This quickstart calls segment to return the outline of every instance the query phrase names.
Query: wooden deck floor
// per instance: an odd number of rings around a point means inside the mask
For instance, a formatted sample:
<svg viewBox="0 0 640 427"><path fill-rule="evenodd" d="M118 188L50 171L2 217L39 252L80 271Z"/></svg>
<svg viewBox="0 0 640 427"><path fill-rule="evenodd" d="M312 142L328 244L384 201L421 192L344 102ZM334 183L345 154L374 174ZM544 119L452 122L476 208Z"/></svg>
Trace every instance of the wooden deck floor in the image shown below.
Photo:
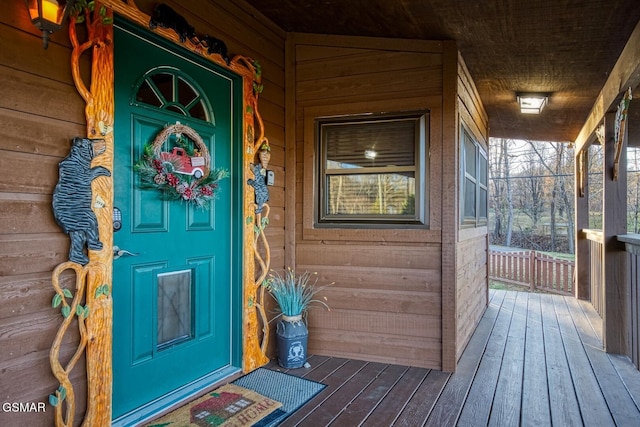
<svg viewBox="0 0 640 427"><path fill-rule="evenodd" d="M285 371L291 374L311 379L329 386L280 425L284 426L409 426L570 426L640 426L640 374L626 358L608 355L601 350L601 320L590 305L570 297L491 290L490 304L461 359L454 375L433 370L318 356L309 357L311 368ZM282 370L277 364L271 363L268 368Z"/></svg>

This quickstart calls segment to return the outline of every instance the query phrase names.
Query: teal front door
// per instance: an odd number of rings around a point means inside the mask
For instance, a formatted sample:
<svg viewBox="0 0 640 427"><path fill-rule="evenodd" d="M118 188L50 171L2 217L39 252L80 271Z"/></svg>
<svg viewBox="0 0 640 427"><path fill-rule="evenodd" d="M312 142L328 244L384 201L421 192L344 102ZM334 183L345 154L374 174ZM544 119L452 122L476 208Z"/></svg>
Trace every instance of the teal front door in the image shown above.
<svg viewBox="0 0 640 427"><path fill-rule="evenodd" d="M113 277L114 321L113 352L113 418L152 413L187 397L203 384L210 383L234 371L239 364L237 350L240 337L232 332L240 323L238 306L240 281L238 243L240 204L238 174L240 115L238 111L241 87L236 76L181 49L123 23L117 23L115 34L114 204L120 225L113 238L114 246ZM209 201L201 208L182 200L166 200L157 189L144 187L134 166L143 155L145 144L156 143L161 130L178 122L187 126L200 136L210 155L210 167L227 169L231 176L219 182L216 199ZM171 152L174 147L194 142L180 133L168 136L162 146L162 152ZM200 173L178 175L187 182L197 178Z"/></svg>

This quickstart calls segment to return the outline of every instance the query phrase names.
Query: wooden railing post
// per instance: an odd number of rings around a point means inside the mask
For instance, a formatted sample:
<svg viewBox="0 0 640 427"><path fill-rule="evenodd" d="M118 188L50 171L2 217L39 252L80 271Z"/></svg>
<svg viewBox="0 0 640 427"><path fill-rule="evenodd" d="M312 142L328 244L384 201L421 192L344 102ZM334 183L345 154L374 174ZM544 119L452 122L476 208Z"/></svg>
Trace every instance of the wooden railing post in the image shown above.
<svg viewBox="0 0 640 427"><path fill-rule="evenodd" d="M536 280L536 271L535 267L536 257L536 253L535 249L530 251L529 262L529 283L530 289L531 291L535 290Z"/></svg>

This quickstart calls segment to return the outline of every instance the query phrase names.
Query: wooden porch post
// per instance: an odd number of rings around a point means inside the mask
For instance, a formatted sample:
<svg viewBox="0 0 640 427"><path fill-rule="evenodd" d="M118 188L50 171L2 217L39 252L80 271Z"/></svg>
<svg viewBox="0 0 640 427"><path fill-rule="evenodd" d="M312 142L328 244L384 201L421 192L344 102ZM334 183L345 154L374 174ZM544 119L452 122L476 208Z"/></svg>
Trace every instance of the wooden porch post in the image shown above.
<svg viewBox="0 0 640 427"><path fill-rule="evenodd" d="M627 321L626 310L627 258L623 242L618 241L616 236L627 232L626 218L627 204L627 177L626 154L627 136L623 137L619 171L617 180L613 181L613 173L615 152L614 143L614 133L615 113L610 113L605 116L605 137L603 187L603 236L604 242L602 267L604 294L603 337L605 349L608 353L627 354Z"/></svg>
<svg viewBox="0 0 640 427"><path fill-rule="evenodd" d="M443 130L442 165L443 169L442 180L443 191L442 202L442 256L441 260L442 288L442 371L455 372L457 365L457 315L458 311L457 298L457 246L459 225L458 220L459 193L458 170L458 129L459 123L457 119L458 49L455 41L443 41L443 73L444 77L443 88L443 121L446 125Z"/></svg>
<svg viewBox="0 0 640 427"><path fill-rule="evenodd" d="M574 167L574 176L575 220L575 274L574 278L575 282L575 296L580 299L589 300L590 296L589 242L586 238L585 234L582 230L589 228L589 192L587 175L589 170L588 153L588 145L581 150L576 149Z"/></svg>

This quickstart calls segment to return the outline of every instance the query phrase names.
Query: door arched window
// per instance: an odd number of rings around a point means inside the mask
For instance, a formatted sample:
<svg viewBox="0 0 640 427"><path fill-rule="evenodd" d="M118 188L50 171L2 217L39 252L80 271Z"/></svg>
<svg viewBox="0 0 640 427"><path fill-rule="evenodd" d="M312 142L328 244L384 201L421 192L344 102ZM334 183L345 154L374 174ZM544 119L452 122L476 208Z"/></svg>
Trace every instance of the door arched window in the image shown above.
<svg viewBox="0 0 640 427"><path fill-rule="evenodd" d="M160 67L148 71L138 82L135 88L133 97L131 101L132 105L141 105L154 107L215 124L212 109L208 99L196 82L179 70L171 67Z"/></svg>

